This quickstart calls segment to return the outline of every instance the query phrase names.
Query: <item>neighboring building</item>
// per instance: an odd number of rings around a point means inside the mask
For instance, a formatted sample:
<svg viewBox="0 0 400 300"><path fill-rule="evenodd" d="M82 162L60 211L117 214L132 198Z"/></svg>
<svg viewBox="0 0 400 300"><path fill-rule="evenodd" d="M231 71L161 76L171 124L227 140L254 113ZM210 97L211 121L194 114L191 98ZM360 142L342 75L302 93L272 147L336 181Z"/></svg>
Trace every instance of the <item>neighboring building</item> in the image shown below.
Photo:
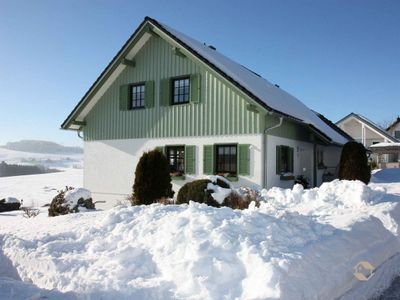
<svg viewBox="0 0 400 300"><path fill-rule="evenodd" d="M394 143L399 141L391 135L382 128L370 120L363 116L353 113L351 113L335 123L337 126L348 134L355 140L363 144L367 148L373 144L375 144L383 142L388 143Z"/></svg>
<svg viewBox="0 0 400 300"><path fill-rule="evenodd" d="M397 117L397 118L386 130L389 134L399 140L400 140L400 117Z"/></svg>
<svg viewBox="0 0 400 300"><path fill-rule="evenodd" d="M214 47L203 44L147 16L137 29L91 87L64 122L61 128L82 132L84 140L84 186L92 191L95 200L107 200L107 206L131 193L136 165L143 152L157 148L165 152L170 162L175 192L186 182L212 174L222 174L232 181L235 186L279 187L292 187L296 175L306 176L314 187L334 174L339 161L342 145L349 140L329 121L322 119L297 99L260 76L216 51Z"/></svg>
<svg viewBox="0 0 400 300"><path fill-rule="evenodd" d="M350 114L338 121L336 125L351 136L355 140L363 144L366 148L374 151L379 148L375 147L370 148L372 145L383 144L381 145L394 144L399 143L399 140L395 137L395 133L400 126L399 119L395 122L386 130L382 128L367 118L358 114L350 113ZM391 150L385 154L383 153L384 149L380 149L379 156L371 157L377 159L379 163L384 163L380 167L385 167L389 163L395 163L397 164L399 156ZM389 148L393 150L393 147Z"/></svg>

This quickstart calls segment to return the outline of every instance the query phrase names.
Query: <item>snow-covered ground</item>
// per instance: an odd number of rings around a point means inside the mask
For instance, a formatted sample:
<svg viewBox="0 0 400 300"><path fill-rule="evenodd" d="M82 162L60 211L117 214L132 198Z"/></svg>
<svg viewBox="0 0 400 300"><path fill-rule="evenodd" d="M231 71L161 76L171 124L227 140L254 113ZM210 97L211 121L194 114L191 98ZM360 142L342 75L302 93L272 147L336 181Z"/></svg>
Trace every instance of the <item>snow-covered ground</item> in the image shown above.
<svg viewBox="0 0 400 300"><path fill-rule="evenodd" d="M0 162L4 161L8 164L35 165L40 165L49 168L56 168L60 169L71 168L83 168L83 154L50 154L34 153L18 151L0 148Z"/></svg>
<svg viewBox="0 0 400 300"><path fill-rule="evenodd" d="M74 169L70 168L58 173L52 173L22 176L0 177L0 199L8 197L14 197L20 200L23 199L23 206L40 207L51 202L55 195L57 195L57 191L63 188L66 186L79 187L83 185L83 169Z"/></svg>
<svg viewBox="0 0 400 300"><path fill-rule="evenodd" d="M50 218L44 212L32 219L23 218L19 213L0 213L0 299L21 299L46 297L50 299L334 299L367 299L388 286L395 275L400 274L400 242L399 237L400 207L398 203L400 199L400 175L398 170L376 172L370 185L366 186L360 182L338 181L327 183L317 189L303 190L298 184L291 191L275 188L262 192L265 200L258 209L253 206L243 211L222 208L218 209L192 202L188 205L119 206L107 211L88 212ZM77 176L76 181L81 181L81 173L62 173L28 176L55 176L23 185L23 180L9 188L4 196L20 197L18 192L28 194L28 189L35 189L30 198L35 202L35 192L40 199L51 198L50 193L44 192L44 186L67 185L67 179L61 179L62 175ZM369 281L358 281L353 274L353 267L361 261L369 261L376 269ZM0 180L0 195L8 185Z"/></svg>

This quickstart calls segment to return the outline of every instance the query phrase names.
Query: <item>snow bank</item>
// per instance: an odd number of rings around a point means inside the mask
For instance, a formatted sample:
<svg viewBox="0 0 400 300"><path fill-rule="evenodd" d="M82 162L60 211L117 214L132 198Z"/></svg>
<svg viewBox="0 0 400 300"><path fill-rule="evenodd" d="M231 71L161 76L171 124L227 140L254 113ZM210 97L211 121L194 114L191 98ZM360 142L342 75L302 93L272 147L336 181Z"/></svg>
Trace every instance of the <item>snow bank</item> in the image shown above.
<svg viewBox="0 0 400 300"><path fill-rule="evenodd" d="M75 214L51 218L40 216L34 219L20 219L0 225L4 254L12 263L22 280L33 283L42 289L56 289L62 292L73 291L93 298L112 299L288 299L335 299L343 295L350 295L357 289L359 298L371 296L376 290L377 281L382 288L389 284L392 276L400 271L394 268L389 272L386 266L397 259L400 246L398 237L400 216L400 207L392 194L389 198L382 188L365 186L362 182L335 181L321 185L320 189L305 190L298 184L292 190L274 189L261 191L265 201L258 208L254 206L242 211L225 208L215 208L192 202L187 205L159 205L128 207L117 207L111 210L86 214ZM360 282L352 274L353 267L361 260L366 260L378 268L375 275L376 281Z"/></svg>

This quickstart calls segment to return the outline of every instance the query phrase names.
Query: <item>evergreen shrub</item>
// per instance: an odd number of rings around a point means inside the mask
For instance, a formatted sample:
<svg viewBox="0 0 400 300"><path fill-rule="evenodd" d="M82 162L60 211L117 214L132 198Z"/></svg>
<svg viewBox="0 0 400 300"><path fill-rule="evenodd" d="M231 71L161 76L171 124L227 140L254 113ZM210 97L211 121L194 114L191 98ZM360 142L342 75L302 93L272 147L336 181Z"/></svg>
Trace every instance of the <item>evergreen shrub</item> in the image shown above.
<svg viewBox="0 0 400 300"><path fill-rule="evenodd" d="M141 205L143 204L148 205L154 203L156 203L165 198L172 198L174 193L172 188L169 163L166 157L163 153L156 149L148 152L145 152L140 159L137 165L135 173L135 178L133 188L133 193L131 199L132 205Z"/></svg>
<svg viewBox="0 0 400 300"><path fill-rule="evenodd" d="M340 161L339 172L339 180L359 180L367 184L368 184L370 180L371 174L370 166L368 164L368 160L366 150L364 146L360 143L356 142L348 142L343 147Z"/></svg>

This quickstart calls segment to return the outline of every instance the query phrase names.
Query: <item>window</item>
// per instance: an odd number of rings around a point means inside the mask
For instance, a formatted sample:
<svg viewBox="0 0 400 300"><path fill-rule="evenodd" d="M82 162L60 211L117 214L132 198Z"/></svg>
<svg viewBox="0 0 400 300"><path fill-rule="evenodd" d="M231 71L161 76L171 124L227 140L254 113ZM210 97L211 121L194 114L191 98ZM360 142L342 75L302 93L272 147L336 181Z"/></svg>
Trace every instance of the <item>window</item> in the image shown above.
<svg viewBox="0 0 400 300"><path fill-rule="evenodd" d="M133 109L144 108L145 106L145 84L136 84L131 86L131 98L130 96L131 101L130 104L130 108Z"/></svg>
<svg viewBox="0 0 400 300"><path fill-rule="evenodd" d="M316 157L318 169L323 169L325 168L324 159L324 153L322 149L318 149L316 153Z"/></svg>
<svg viewBox="0 0 400 300"><path fill-rule="evenodd" d="M276 159L277 157L276 166L276 173L278 174L289 173L293 173L293 155L294 149L288 146L277 146L276 149Z"/></svg>
<svg viewBox="0 0 400 300"><path fill-rule="evenodd" d="M398 130L397 129L394 133L394 137L400 139L400 131Z"/></svg>
<svg viewBox="0 0 400 300"><path fill-rule="evenodd" d="M219 174L227 174L231 176L237 174L237 145L216 145L216 173Z"/></svg>
<svg viewBox="0 0 400 300"><path fill-rule="evenodd" d="M187 103L189 102L190 88L190 81L189 77L186 77L182 78L172 79L172 104L180 104Z"/></svg>
<svg viewBox="0 0 400 300"><path fill-rule="evenodd" d="M172 176L180 176L184 174L185 166L185 160L184 162L185 154L185 147L183 146L168 146L166 149L167 157L169 162L170 168L170 172Z"/></svg>

